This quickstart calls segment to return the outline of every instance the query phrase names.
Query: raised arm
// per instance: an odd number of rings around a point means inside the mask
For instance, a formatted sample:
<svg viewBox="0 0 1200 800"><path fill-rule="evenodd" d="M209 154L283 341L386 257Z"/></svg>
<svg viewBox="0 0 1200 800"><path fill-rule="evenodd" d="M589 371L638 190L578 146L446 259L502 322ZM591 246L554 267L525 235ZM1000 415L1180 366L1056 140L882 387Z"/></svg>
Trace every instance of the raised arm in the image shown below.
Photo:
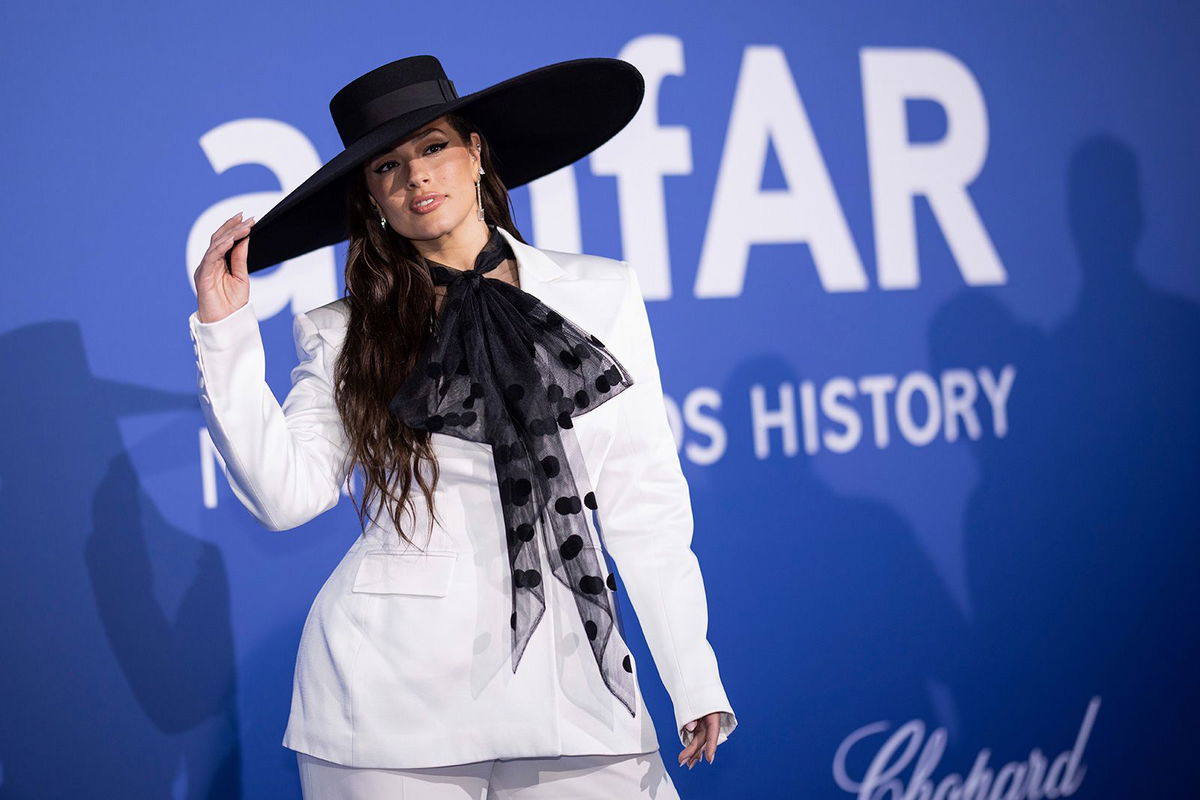
<svg viewBox="0 0 1200 800"><path fill-rule="evenodd" d="M688 484L684 475L667 415L656 354L645 303L635 271L627 265L628 283L614 341L606 343L633 375L634 383L613 401L621 407L614 440L595 486L603 541L616 563L673 706L681 743L686 747L694 735L683 726L711 712L721 712L717 745L725 740L738 724L721 681L715 655L707 639L707 598L698 561L692 549L693 517Z"/></svg>
<svg viewBox="0 0 1200 800"><path fill-rule="evenodd" d="M291 372L292 386L281 408L265 381L265 360L258 324L249 303L219 322L204 324L193 314L189 324L196 347L201 404L214 444L223 457L233 492L261 523L272 530L286 530L303 524L337 504L345 477L347 443L332 393L332 349L306 314L297 314L293 323L299 363Z"/></svg>

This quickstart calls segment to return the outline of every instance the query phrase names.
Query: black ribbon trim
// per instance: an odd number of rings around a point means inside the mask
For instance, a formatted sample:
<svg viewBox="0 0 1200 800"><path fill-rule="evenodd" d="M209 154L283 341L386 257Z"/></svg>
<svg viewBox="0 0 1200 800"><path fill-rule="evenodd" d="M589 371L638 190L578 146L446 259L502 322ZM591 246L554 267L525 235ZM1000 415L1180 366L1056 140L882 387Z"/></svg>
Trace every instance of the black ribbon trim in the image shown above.
<svg viewBox="0 0 1200 800"><path fill-rule="evenodd" d="M434 79L407 85L381 95L359 106L345 110L340 118L339 131L344 146L348 147L363 135L384 122L422 108L450 102L459 97L451 80Z"/></svg>

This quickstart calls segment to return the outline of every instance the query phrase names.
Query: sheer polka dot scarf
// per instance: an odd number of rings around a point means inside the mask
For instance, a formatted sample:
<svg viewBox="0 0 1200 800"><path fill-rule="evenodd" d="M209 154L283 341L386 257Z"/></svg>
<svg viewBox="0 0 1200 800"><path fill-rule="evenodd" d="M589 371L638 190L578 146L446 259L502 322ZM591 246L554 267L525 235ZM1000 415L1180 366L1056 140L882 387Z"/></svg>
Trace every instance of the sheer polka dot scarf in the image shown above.
<svg viewBox="0 0 1200 800"><path fill-rule="evenodd" d="M471 270L458 270L428 260L433 283L448 287L440 313L424 350L411 373L390 404L391 412L407 426L491 445L505 524L512 596L512 666L515 673L526 646L546 610L539 547L544 546L553 576L571 590L595 659L608 689L635 716L631 659L622 642L611 640L616 608L614 575L608 574L590 513L597 507L571 420L611 399L633 383L632 377L600 340L520 288L484 275L513 255L510 245L493 225L491 235Z"/></svg>

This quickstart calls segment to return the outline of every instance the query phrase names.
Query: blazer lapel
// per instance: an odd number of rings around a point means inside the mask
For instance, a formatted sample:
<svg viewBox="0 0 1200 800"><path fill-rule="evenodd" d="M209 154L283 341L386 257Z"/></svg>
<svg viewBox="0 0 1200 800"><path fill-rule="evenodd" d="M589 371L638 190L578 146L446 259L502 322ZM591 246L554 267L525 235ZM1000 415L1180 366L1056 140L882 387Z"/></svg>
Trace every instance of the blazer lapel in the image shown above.
<svg viewBox="0 0 1200 800"><path fill-rule="evenodd" d="M603 340L613 334L624 284L620 279L619 271L612 273L611 278L582 277L564 268L555 258L538 248L520 241L501 226L496 227L510 244L517 262L517 269L521 288L581 327ZM587 256L560 255L586 259Z"/></svg>
<svg viewBox="0 0 1200 800"><path fill-rule="evenodd" d="M546 288L549 284L562 280L570 281L574 278L556 262L541 250L519 240L503 227L497 225L497 229L509 243L516 257L520 286L523 290L544 300L542 292L551 291Z"/></svg>

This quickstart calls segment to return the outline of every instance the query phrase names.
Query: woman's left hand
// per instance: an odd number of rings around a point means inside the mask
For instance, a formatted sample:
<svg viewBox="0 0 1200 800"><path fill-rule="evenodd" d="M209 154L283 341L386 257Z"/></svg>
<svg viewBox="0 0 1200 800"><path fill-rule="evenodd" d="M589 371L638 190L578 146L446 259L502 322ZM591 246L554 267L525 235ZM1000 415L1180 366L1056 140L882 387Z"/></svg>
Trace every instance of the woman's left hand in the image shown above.
<svg viewBox="0 0 1200 800"><path fill-rule="evenodd" d="M693 736L689 744L679 755L679 762L681 766L686 763L690 770L701 757L707 757L709 764L713 763L719 731L720 721L720 712L712 712L690 723L695 725Z"/></svg>

